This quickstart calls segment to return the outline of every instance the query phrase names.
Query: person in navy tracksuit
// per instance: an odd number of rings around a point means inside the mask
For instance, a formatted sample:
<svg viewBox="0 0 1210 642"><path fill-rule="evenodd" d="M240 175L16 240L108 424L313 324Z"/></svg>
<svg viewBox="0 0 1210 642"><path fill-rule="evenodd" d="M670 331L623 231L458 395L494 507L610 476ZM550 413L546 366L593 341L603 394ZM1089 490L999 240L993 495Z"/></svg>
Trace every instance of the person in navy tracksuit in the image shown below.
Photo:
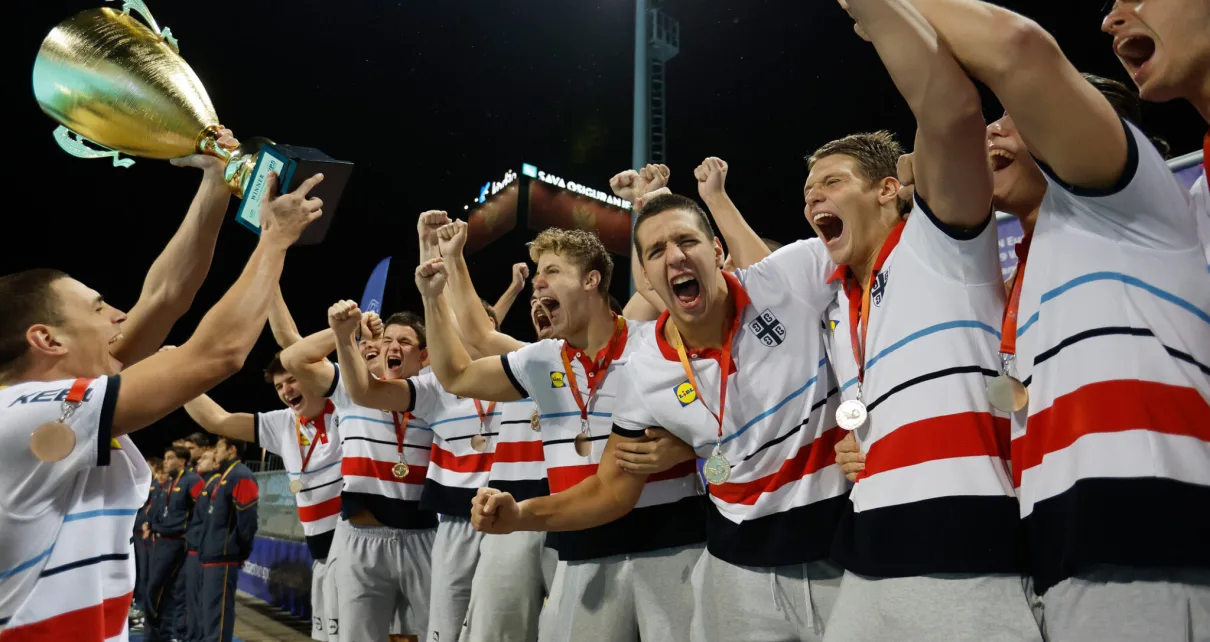
<svg viewBox="0 0 1210 642"><path fill-rule="evenodd" d="M222 475L211 486L199 556L203 571L202 601L204 642L228 642L232 641L235 618L234 599L239 570L250 555L257 528L257 506L259 494L257 482L251 471L240 460L244 447L244 442L221 437L216 446L215 460Z"/></svg>
<svg viewBox="0 0 1210 642"><path fill-rule="evenodd" d="M140 618L146 610L146 590L150 549L152 541L150 531L150 507L159 493L159 480L162 474L162 460L158 458L151 458L146 461L153 474L147 501L137 513L133 531L133 539L136 563L136 584L133 599L133 606Z"/></svg>
<svg viewBox="0 0 1210 642"><path fill-rule="evenodd" d="M169 473L156 500L150 507L150 525L153 541L150 554L147 592L149 598L145 628L147 642L158 642L162 640L183 640L185 636L185 578L182 572L186 556L185 535L193 507L193 500L188 490L201 479L196 473L184 471L189 461L188 448L174 446L165 451L164 468Z"/></svg>
<svg viewBox="0 0 1210 642"><path fill-rule="evenodd" d="M188 490L194 502L193 510L186 533L186 545L187 555L185 565L186 597L186 631L184 639L188 642L201 642L203 635L202 621L203 611L201 604L202 574L199 552L204 532L204 523L209 502L209 491L220 475L215 470L214 453L212 448L203 447L199 452L199 459L196 463L195 469L201 478Z"/></svg>

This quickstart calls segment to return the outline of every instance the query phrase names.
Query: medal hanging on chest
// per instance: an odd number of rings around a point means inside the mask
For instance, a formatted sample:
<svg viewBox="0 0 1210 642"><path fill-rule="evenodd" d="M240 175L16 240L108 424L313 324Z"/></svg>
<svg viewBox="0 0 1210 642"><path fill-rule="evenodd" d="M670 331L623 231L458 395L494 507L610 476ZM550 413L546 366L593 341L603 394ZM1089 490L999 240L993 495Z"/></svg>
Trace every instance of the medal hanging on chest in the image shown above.
<svg viewBox="0 0 1210 642"><path fill-rule="evenodd" d="M40 461L49 463L63 460L74 450L76 443L76 434L66 422L71 418L82 403L88 388L93 379L76 379L62 404L59 419L39 425L30 436L30 451Z"/></svg>
<svg viewBox="0 0 1210 642"><path fill-rule="evenodd" d="M487 451L489 443L488 440L488 432L486 426L487 418L493 414L497 402L491 402L485 412L481 400L473 399L474 404L480 421L480 432L472 436L470 440L471 447L475 452L482 453Z"/></svg>
<svg viewBox="0 0 1210 642"><path fill-rule="evenodd" d="M615 329L605 349L603 356L599 356L591 371L585 366L585 371L589 375L588 396L587 400L581 395L571 361L568 355L570 348L565 340L561 354L569 388L580 412L581 429L573 441L574 450L581 457L590 457L592 450L592 438L589 420L589 410L598 391L606 378L615 354L625 345L627 330L625 318L615 315ZM536 409L530 424L536 422L538 417Z"/></svg>
<svg viewBox="0 0 1210 642"><path fill-rule="evenodd" d="M398 462L391 469L393 475L396 479L401 480L405 479L410 473L410 467L404 462L404 440L406 435L407 423L410 419L410 413L403 413L391 412L395 428L397 446Z"/></svg>
<svg viewBox="0 0 1210 642"><path fill-rule="evenodd" d="M329 400L318 418L304 422L301 416L296 416L296 430L299 444L301 448L305 438L302 432L303 423L309 423L315 426L315 433L311 439L308 449L304 457L298 479L290 480L289 489L292 494L297 494L303 490L304 486L301 478L306 472L311 458L318 443L327 443L326 426L326 416L335 410L333 402Z"/></svg>
<svg viewBox="0 0 1210 642"><path fill-rule="evenodd" d="M1001 358L1001 373L987 382L987 392L989 403L996 409L1006 413L1014 413L1026 407L1029 398L1028 391L1024 385L1014 374L1019 303L1022 289L1028 241L1023 241L1018 247L1019 261L1003 316L1002 323L1000 354Z"/></svg>
<svg viewBox="0 0 1210 642"><path fill-rule="evenodd" d="M689 383L695 393L695 397L717 422L717 432L714 447L711 455L703 465L702 473L709 485L716 486L729 482L732 472L732 466L722 452L725 409L729 378L733 364L731 355L734 337L739 327L740 311L735 309L732 321L724 338L722 357L719 362L720 376L719 410L717 414L709 407L698 384L683 343L679 330L670 318L667 322L676 346L677 353Z"/></svg>

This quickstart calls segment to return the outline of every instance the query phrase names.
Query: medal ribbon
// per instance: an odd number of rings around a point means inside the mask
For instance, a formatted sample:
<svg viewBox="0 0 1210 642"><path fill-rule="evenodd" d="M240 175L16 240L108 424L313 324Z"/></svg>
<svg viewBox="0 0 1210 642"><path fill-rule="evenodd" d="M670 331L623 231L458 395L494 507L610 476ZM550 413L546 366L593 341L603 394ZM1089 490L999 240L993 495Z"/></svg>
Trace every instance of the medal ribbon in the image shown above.
<svg viewBox="0 0 1210 642"><path fill-rule="evenodd" d="M857 381L863 383L865 364L865 349L869 318L872 312L870 308L870 293L877 277L888 256L898 243L902 234L906 221L901 221L890 233L883 243L867 281L866 286L860 299L849 296L850 306L849 321L851 337L851 343L858 370ZM858 325L860 321L860 336L858 332Z"/></svg>
<svg viewBox="0 0 1210 642"><path fill-rule="evenodd" d="M607 371L613 360L613 354L617 346L617 342L626 330L626 320L622 317L615 314L615 329L605 349L605 355L597 360L594 367L598 376L590 378L588 398L586 403L579 390L568 354L568 346L565 340L562 358L569 386L580 412L583 426L587 426L588 416L588 409L591 404L596 392L606 377Z"/></svg>
<svg viewBox="0 0 1210 642"><path fill-rule="evenodd" d="M218 483L214 484L210 495L211 505L209 510L213 512L213 503L221 485L225 480L227 476L231 471L239 462L238 458L237 460L231 462L226 470L222 475Z"/></svg>
<svg viewBox="0 0 1210 642"><path fill-rule="evenodd" d="M1208 130L1203 141L1203 168L1210 167L1210 130Z"/></svg>
<svg viewBox="0 0 1210 642"><path fill-rule="evenodd" d="M403 446L407 428L407 423L411 417L411 412L400 413L393 411L391 413L394 424L397 443L397 451L400 463L404 462Z"/></svg>
<svg viewBox="0 0 1210 642"><path fill-rule="evenodd" d="M482 401L478 399L473 399L474 404L481 424L481 432L486 432L486 425L487 417L493 413L496 406L496 401L491 401L485 413L482 405Z"/></svg>
<svg viewBox="0 0 1210 642"><path fill-rule="evenodd" d="M305 423L315 426L315 434L307 451L303 460L300 475L305 473L317 443L322 442L326 444L328 441L325 424L325 416L335 411L334 405L332 401L328 400L325 405L319 416L314 419L304 420L300 415L296 415L296 429L299 443L301 444L303 438L301 426Z"/></svg>
<svg viewBox="0 0 1210 642"><path fill-rule="evenodd" d="M1026 236L1015 248L1018 258L1018 262L1015 272L1009 296L1002 319L1001 342L999 352L1003 355L1015 355L1015 348L1017 336L1019 302L1028 252L1032 236Z"/></svg>
<svg viewBox="0 0 1210 642"><path fill-rule="evenodd" d="M724 340L720 365L721 376L720 389L720 405L718 413L710 409L697 383L678 329L674 322L669 318L668 322L671 326L672 335L675 339L677 353L686 375L695 392L696 397L716 420L718 424L717 443L721 445L726 398L732 360L732 342L739 328L740 318L739 310L734 310L733 318Z"/></svg>
<svg viewBox="0 0 1210 642"><path fill-rule="evenodd" d="M181 470L176 476L169 485L168 491L165 495L164 510L166 516L169 507L169 503L171 498L171 494L175 489L180 479L183 475L185 471ZM73 390L74 392L74 385Z"/></svg>

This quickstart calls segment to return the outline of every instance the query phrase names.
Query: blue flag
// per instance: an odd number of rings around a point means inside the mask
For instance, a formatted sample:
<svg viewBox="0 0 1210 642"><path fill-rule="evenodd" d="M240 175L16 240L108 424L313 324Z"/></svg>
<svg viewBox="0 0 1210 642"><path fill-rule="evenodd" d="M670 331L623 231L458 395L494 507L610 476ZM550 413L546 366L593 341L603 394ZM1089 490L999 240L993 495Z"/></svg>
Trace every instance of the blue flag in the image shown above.
<svg viewBox="0 0 1210 642"><path fill-rule="evenodd" d="M360 309L364 312L370 312L381 313L382 303L390 262L390 256L381 260L372 272L367 281L360 304Z"/></svg>

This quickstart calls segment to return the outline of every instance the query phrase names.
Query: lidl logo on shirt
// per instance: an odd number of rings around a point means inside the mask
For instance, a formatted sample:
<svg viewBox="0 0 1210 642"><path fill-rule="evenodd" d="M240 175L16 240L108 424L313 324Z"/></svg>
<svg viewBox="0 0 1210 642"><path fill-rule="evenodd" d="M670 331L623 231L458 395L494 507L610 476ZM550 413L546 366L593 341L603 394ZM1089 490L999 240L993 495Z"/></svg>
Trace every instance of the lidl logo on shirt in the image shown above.
<svg viewBox="0 0 1210 642"><path fill-rule="evenodd" d="M566 386L565 374L557 371L551 371L550 374L552 388L562 388Z"/></svg>
<svg viewBox="0 0 1210 642"><path fill-rule="evenodd" d="M774 347L781 344L787 335L785 327L770 310L766 309L752 321L747 324L748 329L767 347Z"/></svg>
<svg viewBox="0 0 1210 642"><path fill-rule="evenodd" d="M675 393L678 400L683 407L692 403L697 399L696 395L696 391L690 382L686 380L675 387Z"/></svg>
<svg viewBox="0 0 1210 642"><path fill-rule="evenodd" d="M875 282L871 288L870 292L871 298L876 306L881 304L883 298L886 291L887 285L889 278L889 271L882 271L876 277Z"/></svg>

